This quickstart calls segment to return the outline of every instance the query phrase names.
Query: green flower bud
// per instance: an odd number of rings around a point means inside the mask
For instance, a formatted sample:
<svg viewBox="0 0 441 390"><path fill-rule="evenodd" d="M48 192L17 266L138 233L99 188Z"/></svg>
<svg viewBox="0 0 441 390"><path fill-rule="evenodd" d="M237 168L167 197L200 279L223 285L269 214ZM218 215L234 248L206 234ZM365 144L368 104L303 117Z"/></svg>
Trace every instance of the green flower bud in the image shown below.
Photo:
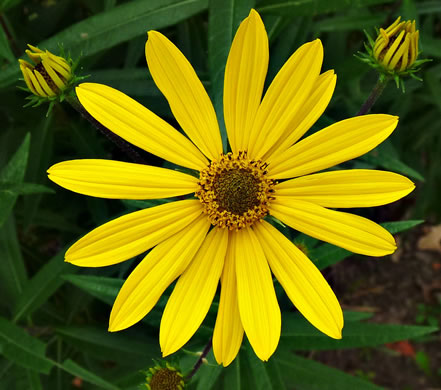
<svg viewBox="0 0 441 390"><path fill-rule="evenodd" d="M34 64L21 59L19 59L20 66L26 85L33 94L39 97L48 98L52 98L58 96L69 84L73 75L71 66L67 60L61 57L57 56L46 50L45 52L31 45L28 45L31 50L26 50L27 55L32 60Z"/></svg>
<svg viewBox="0 0 441 390"><path fill-rule="evenodd" d="M373 54L375 58L386 70L391 71L403 72L412 67L418 55L418 50L419 32L415 26L415 21L406 21L400 22L401 17L398 17L393 24L386 29L380 28L380 32L375 42L373 50Z"/></svg>

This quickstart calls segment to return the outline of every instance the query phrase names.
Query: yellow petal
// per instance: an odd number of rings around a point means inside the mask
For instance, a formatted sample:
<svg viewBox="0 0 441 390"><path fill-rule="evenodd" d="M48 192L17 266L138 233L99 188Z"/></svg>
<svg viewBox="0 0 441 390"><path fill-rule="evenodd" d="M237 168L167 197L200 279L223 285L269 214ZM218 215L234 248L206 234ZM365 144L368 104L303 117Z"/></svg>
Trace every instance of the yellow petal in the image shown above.
<svg viewBox="0 0 441 390"><path fill-rule="evenodd" d="M336 83L336 76L333 70L330 70L320 75L317 79L313 87L310 95L297 113L292 119L285 132L273 146L273 147L266 152L262 160L266 161L271 154L277 155L283 152L300 139L318 119L322 115L330 101L334 91Z"/></svg>
<svg viewBox="0 0 441 390"><path fill-rule="evenodd" d="M47 56L42 58L42 64L47 73L52 81L59 89L63 89L65 86L65 84L58 75L56 71L50 66L50 61Z"/></svg>
<svg viewBox="0 0 441 390"><path fill-rule="evenodd" d="M398 36L393 42L391 46L387 50L382 62L384 65L390 68L389 64L392 57L396 51L399 45L400 45L403 38L406 33L403 29L400 34Z"/></svg>
<svg viewBox="0 0 441 390"><path fill-rule="evenodd" d="M179 49L162 34L155 31L149 31L145 51L146 57L149 69L155 83L167 99L174 115L184 131L201 151L212 160L218 159L223 150L221 138L215 111L206 91L191 65Z"/></svg>
<svg viewBox="0 0 441 390"><path fill-rule="evenodd" d="M210 224L205 216L201 215L187 227L162 242L150 251L148 255L144 258L132 272L125 282L116 299L111 312L109 324L109 331L118 331L129 327L138 322L149 313L165 290L173 281L183 273L200 247L208 231Z"/></svg>
<svg viewBox="0 0 441 390"><path fill-rule="evenodd" d="M216 291L224 263L228 240L228 230L214 228L210 232L192 261L179 279L167 303L162 317L160 329L160 343L163 356L167 356L182 347L194 334L204 319L209 309Z"/></svg>
<svg viewBox="0 0 441 390"><path fill-rule="evenodd" d="M254 230L261 244L272 271L284 289L291 301L310 323L324 333L333 338L340 339L343 325L343 313L336 297L329 285L315 265L288 239L274 227L263 220L260 224L255 224Z"/></svg>
<svg viewBox="0 0 441 390"><path fill-rule="evenodd" d="M264 25L259 15L255 10L251 10L249 16L240 24L233 41L229 54L225 70L224 89L224 116L229 142L233 153L246 150L250 133L250 129L261 101L263 88L267 71L269 55L268 40Z"/></svg>
<svg viewBox="0 0 441 390"><path fill-rule="evenodd" d="M45 79L40 72L34 69L34 71L33 72L40 85L48 97L51 97L56 95L52 88L50 87L48 83Z"/></svg>
<svg viewBox="0 0 441 390"><path fill-rule="evenodd" d="M304 44L291 56L278 73L270 85L258 110L255 121L253 125L248 146L249 156L256 159L262 157L289 129L291 122L306 101L320 73L323 57L323 49L320 39Z"/></svg>
<svg viewBox="0 0 441 390"><path fill-rule="evenodd" d="M241 321L249 341L254 351L259 358L264 361L268 360L275 350L279 342L281 329L281 315L274 289L271 273L266 259L258 239L255 234L251 229L247 228L236 232L235 247L236 245L236 269L238 296L238 303Z"/></svg>
<svg viewBox="0 0 441 390"><path fill-rule="evenodd" d="M71 74L71 68L67 61L63 58L55 55L48 51L46 51L47 59L49 59L50 65L62 76L66 79L70 78Z"/></svg>
<svg viewBox="0 0 441 390"><path fill-rule="evenodd" d="M365 218L355 215L338 211L330 210L314 204L291 198L282 198L274 200L270 205L270 214L274 216L294 229L318 239L325 241L356 253L378 257L393 253L396 248L395 241L389 232L377 224Z"/></svg>
<svg viewBox="0 0 441 390"><path fill-rule="evenodd" d="M235 245L233 241L235 238L235 232L230 232L227 252L221 280L221 289L219 305L217 317L213 335L213 352L217 362L226 367L234 360L238 353L242 342L244 330L241 322L237 299L237 288L235 256Z"/></svg>
<svg viewBox="0 0 441 390"><path fill-rule="evenodd" d="M353 170L345 170L333 171L309 175L285 181L275 186L275 195L283 202L282 198L287 197L317 204L325 207L338 208L367 207L377 206L387 204L395 201L405 196L415 188L414 184L406 177L390 172L374 170L355 169Z"/></svg>
<svg viewBox="0 0 441 390"><path fill-rule="evenodd" d="M66 261L78 266L99 267L115 264L133 257L142 253L180 231L196 219L202 212L202 206L198 200L184 200L169 203L134 212L115 219L95 229L83 237L70 247L65 256Z"/></svg>
<svg viewBox="0 0 441 390"><path fill-rule="evenodd" d="M204 168L209 164L200 152L187 138L149 110L126 95L108 86L92 83L84 83L76 88L77 97L86 110L99 122L113 132L131 143L147 151L176 164L199 170Z"/></svg>
<svg viewBox="0 0 441 390"><path fill-rule="evenodd" d="M49 178L59 185L72 191L91 196L106 198L127 199L153 199L169 197L187 194L196 191L198 181L195 177L179 172L168 169L144 165L108 160L84 159L62 162L54 165L48 169Z"/></svg>
<svg viewBox="0 0 441 390"><path fill-rule="evenodd" d="M22 72L25 82L27 86L34 95L39 95L33 85L32 81L28 73L28 72L31 73L30 69L32 66L26 61L19 59L20 64L20 68Z"/></svg>
<svg viewBox="0 0 441 390"><path fill-rule="evenodd" d="M46 92L43 89L36 77L36 76L33 71L30 70L32 69L26 68L25 70L29 79L35 90L39 96L46 97L48 96Z"/></svg>
<svg viewBox="0 0 441 390"><path fill-rule="evenodd" d="M388 137L398 124L398 117L384 114L371 114L373 115L358 116L338 122L300 141L281 154L271 156L268 160L268 175L278 179L289 178L304 175L322 170L360 156L374 148Z"/></svg>

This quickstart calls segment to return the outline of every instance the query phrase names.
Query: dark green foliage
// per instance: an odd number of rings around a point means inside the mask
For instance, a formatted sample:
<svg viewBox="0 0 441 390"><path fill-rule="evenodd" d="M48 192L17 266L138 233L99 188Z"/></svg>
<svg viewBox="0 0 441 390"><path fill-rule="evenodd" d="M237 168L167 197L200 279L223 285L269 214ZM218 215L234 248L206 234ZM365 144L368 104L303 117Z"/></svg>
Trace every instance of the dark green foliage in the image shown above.
<svg viewBox="0 0 441 390"><path fill-rule="evenodd" d="M399 172L414 180L418 189L385 217L370 209L355 211L379 222L392 221L382 225L393 234L410 229L425 220L440 220L441 124L441 4L434 0L406 0L399 6L390 0L148 0L125 1L107 0L80 1L76 0L40 1L0 0L0 297L0 387L20 390L71 389L73 380L80 380L82 389L138 389L145 376L140 372L155 364L152 359L160 359L158 329L162 313L173 287L168 289L145 320L130 329L110 334L107 329L111 306L122 284L139 259L100 269L74 267L63 261L65 251L73 242L96 226L131 211L156 205L170 200L138 201L112 201L90 198L67 191L49 182L45 172L52 163L75 158L107 158L129 161L127 157L67 105L56 104L49 117L45 118L47 107L24 108L26 93L15 87L24 86L16 59L23 57L27 42L58 54L60 43L73 59L80 58L78 74L89 75L88 81L104 83L125 92L171 123L175 124L168 105L151 78L145 63L144 48L147 30L159 29L181 48L195 68L213 100L226 147L226 136L222 110L223 75L230 46L238 25L253 6L261 13L270 39L270 63L266 86L297 47L304 42L319 37L323 42L325 54L323 70L335 69L338 76L336 91L326 113L309 132L314 132L336 121L354 116L377 80L375 72L353 56L363 48L364 29L375 35L374 26L386 26L399 15L416 21L421 33L421 58L431 57L434 61L424 64L419 75L424 81L405 80L406 94L389 85L371 112L400 115L399 126L390 139L367 155L345 164L344 168L375 168ZM283 314L283 331L278 350L269 362L260 362L245 339L238 356L228 368L217 366L212 351L189 385L192 390L243 390L254 389L271 390L381 389L372 383L323 365L305 357L304 351L340 348L373 347L400 340L420 337L436 330L424 317L419 326L383 325L366 322L370 314L345 311L345 327L342 341L332 340L316 330L298 314L280 288L278 294ZM299 234L284 226L277 225L290 239L307 247L311 258L321 270L351 256L350 252ZM212 333L219 301L216 297L206 321L185 347L172 357L189 373ZM168 163L144 152L143 157L149 164L171 167ZM417 362L423 370L427 370L427 359L420 353ZM400 221L406 211L412 220Z"/></svg>

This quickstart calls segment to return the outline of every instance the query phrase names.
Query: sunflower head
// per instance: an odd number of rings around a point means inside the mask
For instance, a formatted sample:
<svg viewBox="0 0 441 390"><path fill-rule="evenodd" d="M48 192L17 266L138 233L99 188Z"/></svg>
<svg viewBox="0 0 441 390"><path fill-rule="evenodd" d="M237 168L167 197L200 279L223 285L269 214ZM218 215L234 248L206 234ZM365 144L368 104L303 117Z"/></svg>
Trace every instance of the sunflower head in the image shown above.
<svg viewBox="0 0 441 390"><path fill-rule="evenodd" d="M200 172L199 188L196 192L197 197L199 198L210 221L215 226L232 230L238 230L250 226L256 221L260 220L268 214L268 203L273 197L275 181L266 177L266 170L267 164L258 160L249 159L246 152L241 152L237 154L229 153L221 156L218 160L213 160L208 167Z"/></svg>
<svg viewBox="0 0 441 390"><path fill-rule="evenodd" d="M67 59L64 55L57 56L47 50L45 51L28 44L29 49L25 51L31 62L19 58L20 68L27 88L21 88L32 94L27 99L31 101L25 106L37 106L43 103L48 102L63 101L68 93L72 90L72 86L78 81L85 77L75 77L74 72L76 65L68 55Z"/></svg>
<svg viewBox="0 0 441 390"><path fill-rule="evenodd" d="M377 37L375 41L366 33L369 43L366 47L367 53L359 53L359 58L378 70L384 77L394 77L398 87L400 84L400 77L409 75L418 79L414 74L420 70L420 65L429 60L417 60L419 53L418 49L419 41L419 32L416 28L415 20L401 21L401 17L399 17L386 29L380 28Z"/></svg>
<svg viewBox="0 0 441 390"><path fill-rule="evenodd" d="M175 367L168 363L163 364L157 364L153 367L149 368L149 370L146 374L146 380L145 387L149 390L183 390L185 387L183 376L179 369Z"/></svg>

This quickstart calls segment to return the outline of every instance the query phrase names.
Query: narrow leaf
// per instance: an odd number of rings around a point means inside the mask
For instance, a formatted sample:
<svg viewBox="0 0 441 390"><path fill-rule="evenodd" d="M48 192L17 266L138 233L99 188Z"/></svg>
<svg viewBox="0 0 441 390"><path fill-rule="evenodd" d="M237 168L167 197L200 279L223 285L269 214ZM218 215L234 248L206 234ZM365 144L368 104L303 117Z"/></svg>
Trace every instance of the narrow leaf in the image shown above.
<svg viewBox="0 0 441 390"><path fill-rule="evenodd" d="M352 376L341 371L324 365L315 361L295 355L288 351L279 349L273 358L278 362L281 368L282 375L285 377L285 381L295 388L299 388L311 390L381 390L382 388L363 380Z"/></svg>
<svg viewBox="0 0 441 390"><path fill-rule="evenodd" d="M25 266L17 236L14 218L11 216L6 223L0 230L0 252L1 256L0 261L0 290L2 298L2 304L8 307L12 306L20 296L27 279Z"/></svg>
<svg viewBox="0 0 441 390"><path fill-rule="evenodd" d="M63 278L71 283L95 297L110 305L112 305L121 287L125 280L115 278L84 275L64 275Z"/></svg>
<svg viewBox="0 0 441 390"><path fill-rule="evenodd" d="M45 351L46 347L44 343L37 339L31 336L24 330L8 321L7 319L0 317L0 344L2 348L2 354L8 359L21 366L40 373L48 374L53 364L53 362L45 357Z"/></svg>
<svg viewBox="0 0 441 390"><path fill-rule="evenodd" d="M126 41L145 34L148 30L163 28L177 23L207 8L207 0L138 0L128 2L86 19L69 27L45 41L38 43L38 47L58 53L58 45L61 44L70 51L73 58L77 58L81 55L87 57ZM13 64L6 68L0 75L0 87L12 84L19 77L20 71L18 65Z"/></svg>
<svg viewBox="0 0 441 390"><path fill-rule="evenodd" d="M6 165L0 172L0 183L13 182L18 184L23 181L27 164L29 151L30 139L30 134L28 133L25 137L21 145ZM12 210L18 195L15 193L4 192L0 191L0 227L3 225Z"/></svg>
<svg viewBox="0 0 441 390"><path fill-rule="evenodd" d="M354 321L346 322L343 331L343 336L341 340L333 340L317 330L304 320L302 325L297 319L293 324L293 319L288 317L284 320L281 341L281 345L288 347L292 350L329 350L347 348L354 348L381 345L388 343L415 338L435 332L437 328L426 326L415 326L397 325L366 323Z"/></svg>
<svg viewBox="0 0 441 390"><path fill-rule="evenodd" d="M298 16L303 15L314 15L341 10L348 10L352 8L357 8L370 5L386 3L392 2L394 0L360 0L347 2L349 0L329 0L325 1L321 0L299 0L295 1L289 0L266 0L259 4L258 11L262 13L267 13L280 15L284 16L289 15L293 15Z"/></svg>
<svg viewBox="0 0 441 390"><path fill-rule="evenodd" d="M22 293L19 297L14 310L13 321L16 322L22 318L33 313L35 311L50 298L53 293L66 281L60 277L67 272L73 273L78 268L64 262L64 254L65 250L64 249L46 263L29 281L25 286Z"/></svg>
<svg viewBox="0 0 441 390"><path fill-rule="evenodd" d="M56 328L56 331L63 339L70 342L75 347L82 351L95 351L102 355L114 354L112 356L121 355L121 358L126 359L130 355L137 359L145 360L159 355L158 344L156 338L154 340L136 333L130 331L115 333L110 333L105 329L88 326L68 326Z"/></svg>
<svg viewBox="0 0 441 390"><path fill-rule="evenodd" d="M103 389L112 390L116 390L120 389L116 386L84 368L73 361L68 359L61 363L63 364L59 367L63 369L67 372L73 375L81 378L85 381L95 385Z"/></svg>
<svg viewBox="0 0 441 390"><path fill-rule="evenodd" d="M22 183L0 182L0 194L3 193L13 195L26 195L30 194L49 193L53 193L55 191L45 186L40 184L30 183Z"/></svg>

